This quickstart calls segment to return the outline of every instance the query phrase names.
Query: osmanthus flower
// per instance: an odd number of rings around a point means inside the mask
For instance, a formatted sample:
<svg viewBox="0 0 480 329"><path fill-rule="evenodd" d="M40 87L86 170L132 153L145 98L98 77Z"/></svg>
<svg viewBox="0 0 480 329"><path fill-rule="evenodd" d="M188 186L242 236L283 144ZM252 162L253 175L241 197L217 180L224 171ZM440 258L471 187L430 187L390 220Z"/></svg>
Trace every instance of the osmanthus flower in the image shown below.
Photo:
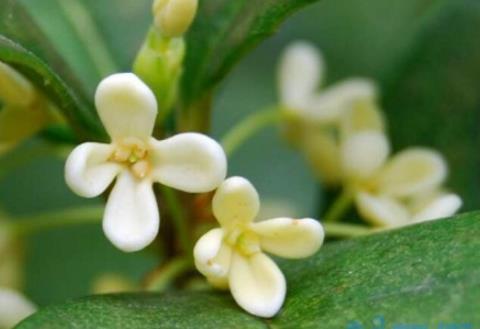
<svg viewBox="0 0 480 329"><path fill-rule="evenodd" d="M262 317L272 317L279 311L284 301L286 292L286 279L275 263L264 252L270 253L285 258L301 258L311 256L319 249L323 242L324 234L323 228L317 220L307 219L277 218L258 222L254 221L259 209L260 203L258 193L249 181L240 177L233 177L226 180L219 188L213 198L213 212L221 227L207 232L196 244L194 250L195 265L214 287L225 289L229 288L236 302L249 313Z"/></svg>
<svg viewBox="0 0 480 329"><path fill-rule="evenodd" d="M151 137L157 113L157 102L151 90L136 76L130 73L113 74L103 80L96 91L95 102L99 116L112 140L109 144L87 142L76 147L67 159L65 170L66 182L73 191L81 196L90 198L102 194L112 182L116 180L107 202L103 222L104 232L113 244L123 251L130 252L139 250L150 244L157 234L159 226L159 212L152 186L155 182L186 192L196 193L212 191L221 184L226 175L226 157L220 145L209 137L196 133L187 133L179 134L161 141Z"/></svg>
<svg viewBox="0 0 480 329"><path fill-rule="evenodd" d="M35 305L19 292L8 288L0 287L0 329L8 329L12 328L16 325L21 321L32 314L36 311Z"/></svg>
<svg viewBox="0 0 480 329"><path fill-rule="evenodd" d="M377 100L377 88L374 82L365 78L351 78L326 88L321 88L324 82L325 68L323 57L317 48L308 42L298 41L289 46L282 56L278 76L281 107L287 115L286 126L286 136L291 143L301 149L317 175L326 183L334 185L340 183L340 174L338 170L338 132L340 122L345 113L356 107L375 107Z"/></svg>
<svg viewBox="0 0 480 329"><path fill-rule="evenodd" d="M347 187L353 191L356 205L359 212L364 218L376 226L386 228L397 227L419 222L451 216L462 206L461 198L457 194L446 192L442 187L447 177L448 171L446 162L442 155L431 149L416 147L407 149L389 158L390 149L387 138L384 134L372 131L367 131L350 135L342 147L342 163L345 174Z"/></svg>

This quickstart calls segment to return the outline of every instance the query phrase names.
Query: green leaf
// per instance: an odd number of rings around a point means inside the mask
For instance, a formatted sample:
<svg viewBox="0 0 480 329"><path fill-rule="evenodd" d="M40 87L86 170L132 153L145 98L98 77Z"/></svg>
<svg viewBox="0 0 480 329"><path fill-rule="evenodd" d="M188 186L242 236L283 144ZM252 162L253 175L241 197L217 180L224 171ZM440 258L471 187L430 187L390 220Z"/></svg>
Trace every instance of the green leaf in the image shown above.
<svg viewBox="0 0 480 329"><path fill-rule="evenodd" d="M83 87L79 84L74 75L54 49L47 38L43 35L19 2L12 0L0 2L0 60L12 66L32 81L38 88L42 90L66 117L77 130L78 135L82 138L89 136L102 136L102 130L92 111L92 106L83 92Z"/></svg>
<svg viewBox="0 0 480 329"><path fill-rule="evenodd" d="M301 8L318 0L259 0L255 1L245 0L236 1L222 0L205 0L200 2L199 12L196 20L187 36L187 50L186 67L183 82L183 102L185 107L205 98L209 93L226 75L243 56L261 41L275 33L279 25L290 15Z"/></svg>
<svg viewBox="0 0 480 329"><path fill-rule="evenodd" d="M282 312L275 319L265 320L251 317L236 307L228 293L202 292L185 292L162 295L117 295L88 297L45 308L19 325L17 329L42 328L134 328L138 329L157 328L297 328L345 328L354 321L359 321L369 328L375 319L384 318L390 328L395 324L421 324L436 329L440 323L471 324L471 329L480 324L480 314L477 309L480 292L480 259L478 255L480 240L471 233L480 230L480 213L471 213L448 220L432 222L350 241L328 244L316 256L304 261L281 261L280 265L288 278L289 292Z"/></svg>
<svg viewBox="0 0 480 329"><path fill-rule="evenodd" d="M398 149L416 145L426 145L435 147L445 154L451 169L451 188L465 199L465 209L477 209L480 205L478 196L480 192L480 134L479 125L480 103L480 43L478 37L480 26L480 2L471 0L443 1L423 24L409 53L405 58L387 85L388 92L384 99L384 107L388 112L392 137Z"/></svg>

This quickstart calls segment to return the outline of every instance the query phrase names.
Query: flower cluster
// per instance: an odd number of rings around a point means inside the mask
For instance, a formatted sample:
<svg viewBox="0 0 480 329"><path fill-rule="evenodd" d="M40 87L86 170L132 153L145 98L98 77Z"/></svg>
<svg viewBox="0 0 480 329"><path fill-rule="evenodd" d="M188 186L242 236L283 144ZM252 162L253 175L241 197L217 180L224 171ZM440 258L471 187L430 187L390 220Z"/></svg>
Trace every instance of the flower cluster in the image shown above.
<svg viewBox="0 0 480 329"><path fill-rule="evenodd" d="M445 160L437 151L421 147L413 147L391 156L390 144L386 131L386 124L377 99L378 93L376 85L368 79L356 78L339 83L318 93L317 90L323 78L324 64L321 54L311 45L305 42L297 42L289 47L283 56L279 72L279 82L282 107L288 115L287 135L304 154L312 168L326 185L342 185L345 190L352 195L358 210L364 219L379 227L396 227L427 220L447 217L454 214L461 206L462 202L459 196L444 190L443 185L449 172Z"/></svg>

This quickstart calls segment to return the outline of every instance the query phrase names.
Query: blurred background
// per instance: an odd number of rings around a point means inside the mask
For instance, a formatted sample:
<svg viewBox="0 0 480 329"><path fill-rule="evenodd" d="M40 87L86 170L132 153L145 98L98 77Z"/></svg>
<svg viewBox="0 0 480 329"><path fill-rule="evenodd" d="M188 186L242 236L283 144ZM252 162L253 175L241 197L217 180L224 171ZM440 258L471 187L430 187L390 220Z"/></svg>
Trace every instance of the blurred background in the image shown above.
<svg viewBox="0 0 480 329"><path fill-rule="evenodd" d="M323 50L327 65L327 84L356 76L371 77L379 82L382 92L382 103L390 124L389 128L395 151L410 145L433 146L444 152L451 166L451 188L465 198L464 211L478 209L479 167L479 136L478 132L480 105L480 7L476 1L450 0L324 0L305 9L289 19L274 36L248 55L218 89L215 103L212 135L218 139L240 120L249 114L276 103L276 66L281 52L290 41L300 39L311 40ZM26 294L40 305L89 294L93 279L105 272L120 272L136 280L155 265L155 260L146 253L126 254L117 251L105 238L99 225L88 225L42 233L31 238L27 243ZM299 154L288 149L273 128L264 131L241 148L230 161L229 175L241 175L250 179L258 189L263 201L276 200L286 205L298 216L316 216L321 205L322 191ZM0 202L12 215L24 215L86 204L99 204L101 200L87 200L76 197L63 183L63 162L52 158L39 158L0 177ZM122 71L128 71L151 21L150 10L151 0L83 0ZM68 22L65 11L56 0L23 0L33 18L51 39L57 49L74 69L92 96L100 77L84 48L80 37ZM22 148L27 149L39 141L27 142Z"/></svg>

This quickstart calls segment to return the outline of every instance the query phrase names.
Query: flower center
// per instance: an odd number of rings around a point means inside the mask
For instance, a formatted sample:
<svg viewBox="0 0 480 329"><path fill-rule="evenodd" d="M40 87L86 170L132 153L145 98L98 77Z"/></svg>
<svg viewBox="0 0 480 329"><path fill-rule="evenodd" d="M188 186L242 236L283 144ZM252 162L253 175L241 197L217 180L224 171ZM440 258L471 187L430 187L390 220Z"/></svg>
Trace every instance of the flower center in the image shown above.
<svg viewBox="0 0 480 329"><path fill-rule="evenodd" d="M110 159L110 160L121 164L127 166L130 170L137 178L141 179L147 176L151 169L151 165L149 157L149 150L147 145L142 141L138 139L134 138L129 138L123 140L117 144L116 148Z"/></svg>
<svg viewBox="0 0 480 329"><path fill-rule="evenodd" d="M226 243L228 244L238 252L244 256L248 257L261 251L259 238L257 234L247 229L236 228L229 232L225 238Z"/></svg>

